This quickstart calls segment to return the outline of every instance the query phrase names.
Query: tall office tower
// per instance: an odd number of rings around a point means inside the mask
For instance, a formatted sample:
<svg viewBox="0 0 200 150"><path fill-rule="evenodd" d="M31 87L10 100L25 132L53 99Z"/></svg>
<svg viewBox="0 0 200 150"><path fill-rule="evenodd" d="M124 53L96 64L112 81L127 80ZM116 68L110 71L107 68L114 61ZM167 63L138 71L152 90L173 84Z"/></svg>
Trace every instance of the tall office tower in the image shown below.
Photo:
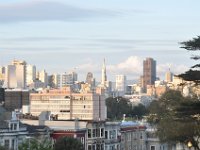
<svg viewBox="0 0 200 150"><path fill-rule="evenodd" d="M6 67L5 80L7 88L26 88L26 62L24 61L13 60L11 65L9 65Z"/></svg>
<svg viewBox="0 0 200 150"><path fill-rule="evenodd" d="M126 88L126 76L124 75L116 75L116 88L115 88L119 95L119 96L123 96L125 94Z"/></svg>
<svg viewBox="0 0 200 150"><path fill-rule="evenodd" d="M95 79L93 78L93 74L90 72L89 71L86 77L86 81L85 82L89 84L93 87L95 87Z"/></svg>
<svg viewBox="0 0 200 150"><path fill-rule="evenodd" d="M165 77L165 81L168 82L172 82L173 77L173 73L170 71L170 68L167 73L166 71Z"/></svg>
<svg viewBox="0 0 200 150"><path fill-rule="evenodd" d="M27 65L26 68L26 78L27 86L33 83L36 79L36 67L33 65Z"/></svg>
<svg viewBox="0 0 200 150"><path fill-rule="evenodd" d="M106 86L107 78L106 71L105 58L103 64L102 68L102 72L101 83L102 85Z"/></svg>
<svg viewBox="0 0 200 150"><path fill-rule="evenodd" d="M147 85L153 85L156 80L156 61L154 59L150 58L145 58L147 59L143 61L143 84L145 92L146 90Z"/></svg>

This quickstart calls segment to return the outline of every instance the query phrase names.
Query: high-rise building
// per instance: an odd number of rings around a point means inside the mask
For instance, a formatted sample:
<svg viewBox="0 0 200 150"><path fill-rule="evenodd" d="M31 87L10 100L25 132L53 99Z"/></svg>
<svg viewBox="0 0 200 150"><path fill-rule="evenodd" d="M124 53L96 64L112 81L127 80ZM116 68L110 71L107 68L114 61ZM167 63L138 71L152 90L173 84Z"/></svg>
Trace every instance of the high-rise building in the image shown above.
<svg viewBox="0 0 200 150"><path fill-rule="evenodd" d="M36 67L33 65L27 65L26 68L26 78L27 86L33 83L36 79Z"/></svg>
<svg viewBox="0 0 200 150"><path fill-rule="evenodd" d="M53 75L49 75L48 78L48 86L52 87L53 88L60 88L61 84L60 82L61 82L60 78L60 74L51 74Z"/></svg>
<svg viewBox="0 0 200 150"><path fill-rule="evenodd" d="M126 76L124 75L116 75L116 87L115 88L119 95L122 96L125 94L126 88Z"/></svg>
<svg viewBox="0 0 200 150"><path fill-rule="evenodd" d="M106 86L107 79L106 70L105 60L104 58L103 67L102 65L102 70L101 83L102 85Z"/></svg>
<svg viewBox="0 0 200 150"><path fill-rule="evenodd" d="M156 61L152 58L145 58L147 59L143 61L143 84L145 91L147 86L148 85L153 85L156 80Z"/></svg>
<svg viewBox="0 0 200 150"><path fill-rule="evenodd" d="M43 70L39 72L39 80L44 83L44 86L47 87L48 83L48 75L46 71L44 70Z"/></svg>
<svg viewBox="0 0 200 150"><path fill-rule="evenodd" d="M26 63L25 61L21 61L16 60L12 61L12 64L7 66L6 68L5 79L5 84L7 88L26 88Z"/></svg>
<svg viewBox="0 0 200 150"><path fill-rule="evenodd" d="M95 79L93 78L93 74L90 72L89 71L86 77L86 83L90 84L92 86L90 87L95 87Z"/></svg>
<svg viewBox="0 0 200 150"><path fill-rule="evenodd" d="M170 71L170 68L167 73L166 71L165 77L165 81L168 82L172 82L173 77L173 73Z"/></svg>
<svg viewBox="0 0 200 150"><path fill-rule="evenodd" d="M77 73L72 71L73 72L66 73L66 71L63 75L62 73L62 86L72 85L78 80L78 76Z"/></svg>

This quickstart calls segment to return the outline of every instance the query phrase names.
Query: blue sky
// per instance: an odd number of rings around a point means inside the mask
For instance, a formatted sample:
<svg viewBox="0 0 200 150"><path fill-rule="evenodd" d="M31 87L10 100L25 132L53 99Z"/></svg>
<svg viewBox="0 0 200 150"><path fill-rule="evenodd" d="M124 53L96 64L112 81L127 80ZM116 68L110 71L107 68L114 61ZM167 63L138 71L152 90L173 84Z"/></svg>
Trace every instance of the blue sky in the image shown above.
<svg viewBox="0 0 200 150"><path fill-rule="evenodd" d="M88 71L93 72L98 81L100 77L101 66L104 58L106 59L109 80L114 80L115 74L126 74L129 79L134 79L142 75L142 61L147 57L153 57L157 62L157 68L158 76L162 77L169 67L173 72L179 73L196 63L190 59L190 53L185 50L180 48L179 42L191 39L200 33L200 1L198 0L175 0L162 1L156 0L99 0L77 0L73 1L63 0L46 0L42 1L16 0L0 0L0 65L6 65L13 59L25 59L27 63L36 65L38 70L45 69L50 73L57 73L67 72L75 68L79 75L81 80L84 80Z"/></svg>

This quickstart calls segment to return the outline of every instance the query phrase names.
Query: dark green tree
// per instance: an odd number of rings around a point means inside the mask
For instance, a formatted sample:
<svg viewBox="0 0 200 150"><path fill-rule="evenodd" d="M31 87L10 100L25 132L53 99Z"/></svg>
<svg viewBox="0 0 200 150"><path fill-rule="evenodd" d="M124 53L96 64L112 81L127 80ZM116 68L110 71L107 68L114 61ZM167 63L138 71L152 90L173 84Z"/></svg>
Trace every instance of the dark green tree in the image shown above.
<svg viewBox="0 0 200 150"><path fill-rule="evenodd" d="M200 135L200 126L199 121L193 118L194 116L190 114L189 113L194 106L196 99L183 97L181 93L177 91L170 90L163 94L159 100L152 103L149 108L150 113L148 119L149 122L152 123L157 126L157 133L156 133L162 142L174 143L178 142L182 143L187 144L188 141L192 142L192 144L194 148L199 150L199 146L198 146Z"/></svg>
<svg viewBox="0 0 200 150"><path fill-rule="evenodd" d="M38 140L34 138L29 138L31 139L28 139L21 144L18 149L21 150L53 150L53 148L51 140L47 139L46 138L42 140Z"/></svg>
<svg viewBox="0 0 200 150"><path fill-rule="evenodd" d="M0 145L0 150L7 150L5 147Z"/></svg>
<svg viewBox="0 0 200 150"><path fill-rule="evenodd" d="M131 114L134 118L134 116L139 117L135 119L140 119L145 115L147 114L147 110L145 106L141 104L138 105L133 107L132 106L132 110Z"/></svg>
<svg viewBox="0 0 200 150"><path fill-rule="evenodd" d="M62 137L58 139L55 144L55 150L84 150L84 148L81 142L77 139L70 137Z"/></svg>
<svg viewBox="0 0 200 150"><path fill-rule="evenodd" d="M196 36L198 37L191 39L193 40L186 41L179 43L183 46L180 47L183 48L189 51L192 51L193 52L193 56L192 54L191 59L196 60L200 60L200 55L198 55L198 53L200 50L200 36ZM199 84L200 82L200 64L199 63L195 64L195 65L191 67L191 69L186 72L179 75L179 77L180 77L187 81L193 81L197 84Z"/></svg>
<svg viewBox="0 0 200 150"><path fill-rule="evenodd" d="M123 118L123 114L126 114L126 116L131 116L131 109L132 109L131 105L130 105L128 100L122 97L118 97L112 98L114 97L110 97L106 99L107 113L107 117L112 120L118 119L116 120L118 120Z"/></svg>

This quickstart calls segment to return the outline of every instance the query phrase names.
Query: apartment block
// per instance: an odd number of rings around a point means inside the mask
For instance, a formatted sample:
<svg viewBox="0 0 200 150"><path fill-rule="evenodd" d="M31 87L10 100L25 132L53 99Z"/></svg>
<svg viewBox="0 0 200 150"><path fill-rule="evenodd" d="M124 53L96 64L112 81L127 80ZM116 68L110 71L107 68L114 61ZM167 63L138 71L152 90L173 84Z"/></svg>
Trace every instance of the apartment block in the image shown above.
<svg viewBox="0 0 200 150"><path fill-rule="evenodd" d="M105 120L106 118L106 110L105 99L104 94L101 94L97 89L97 92L88 92L76 93L71 90L70 87L65 87L67 88L49 90L45 90L39 93L31 93L30 96L30 113L35 116L39 116L41 112L46 111L50 111L52 116L53 116L59 120L73 120L78 118L80 120Z"/></svg>

